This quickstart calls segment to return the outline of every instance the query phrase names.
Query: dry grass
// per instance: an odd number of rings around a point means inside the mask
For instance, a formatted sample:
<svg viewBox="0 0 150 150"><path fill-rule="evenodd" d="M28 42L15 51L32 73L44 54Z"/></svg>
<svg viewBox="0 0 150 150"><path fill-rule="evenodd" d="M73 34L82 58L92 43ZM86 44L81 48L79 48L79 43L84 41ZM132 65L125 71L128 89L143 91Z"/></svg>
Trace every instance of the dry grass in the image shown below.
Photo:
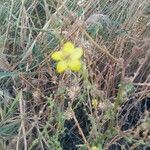
<svg viewBox="0 0 150 150"><path fill-rule="evenodd" d="M145 125L149 124L150 98L150 10L149 12L150 4L149 0L95 0L94 2L91 0L32 0L0 0L0 10L1 14L0 19L0 150L57 150L62 149L67 150L71 150L70 146L74 146L73 150L77 149L90 149L94 145L101 149L111 149L118 150L117 146L110 147L119 140L126 139L128 147L123 148L123 143L120 149L135 149L142 145L150 146L149 139L149 127ZM50 56L53 51L59 49L65 41L72 41L78 46L82 47L84 51L84 56L83 61L86 66L83 70L82 74L78 73L66 72L60 75L55 72L55 63L51 60ZM122 126L125 125L126 118L131 115L132 119L137 117L135 110L141 106L142 109L139 118L140 118L131 129L121 130ZM71 140L78 140L80 143L72 145L66 142L66 132L68 136L71 131L77 137ZM94 109L91 103L92 99L98 99L98 107ZM139 130L148 134L144 138L140 139L138 132ZM123 114L125 108L127 113ZM120 113L122 117L118 120Z"/></svg>

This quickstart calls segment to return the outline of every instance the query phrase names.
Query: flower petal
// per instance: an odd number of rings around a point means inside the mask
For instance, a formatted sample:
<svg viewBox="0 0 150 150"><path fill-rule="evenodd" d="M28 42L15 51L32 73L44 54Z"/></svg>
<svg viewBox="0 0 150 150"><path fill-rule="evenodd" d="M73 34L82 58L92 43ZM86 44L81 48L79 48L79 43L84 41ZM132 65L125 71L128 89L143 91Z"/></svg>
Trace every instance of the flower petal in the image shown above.
<svg viewBox="0 0 150 150"><path fill-rule="evenodd" d="M83 49L81 48L75 48L73 53L72 53L70 57L72 58L70 59L78 59L82 57L83 53Z"/></svg>
<svg viewBox="0 0 150 150"><path fill-rule="evenodd" d="M74 60L72 60L68 61L68 67L73 71L79 71L81 68L81 64L80 60L76 59Z"/></svg>
<svg viewBox="0 0 150 150"><path fill-rule="evenodd" d="M57 61L62 60L63 56L62 51L56 51L58 52L54 52L51 57L52 57L53 60Z"/></svg>
<svg viewBox="0 0 150 150"><path fill-rule="evenodd" d="M98 104L98 100L96 99L92 99L92 106L95 108L97 108Z"/></svg>
<svg viewBox="0 0 150 150"><path fill-rule="evenodd" d="M58 73L63 73L68 67L66 61L59 61L57 64L57 65L56 69Z"/></svg>
<svg viewBox="0 0 150 150"><path fill-rule="evenodd" d="M70 42L66 42L64 45L62 50L64 50L62 51L68 54L70 54L74 52L74 44Z"/></svg>

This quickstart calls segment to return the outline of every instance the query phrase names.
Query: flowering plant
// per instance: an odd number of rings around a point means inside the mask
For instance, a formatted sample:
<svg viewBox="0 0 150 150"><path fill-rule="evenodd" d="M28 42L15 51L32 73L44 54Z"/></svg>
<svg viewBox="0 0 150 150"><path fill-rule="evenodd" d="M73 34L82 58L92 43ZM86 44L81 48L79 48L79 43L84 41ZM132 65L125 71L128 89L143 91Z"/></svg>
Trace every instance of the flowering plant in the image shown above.
<svg viewBox="0 0 150 150"><path fill-rule="evenodd" d="M52 57L52 59L58 62L56 67L56 71L59 73L63 73L65 71L69 69L73 71L77 71L76 72L80 70L81 68L81 58L83 54L83 52L82 48L78 47L75 47L73 43L71 42L66 42L63 46L61 50L54 52L51 57Z"/></svg>

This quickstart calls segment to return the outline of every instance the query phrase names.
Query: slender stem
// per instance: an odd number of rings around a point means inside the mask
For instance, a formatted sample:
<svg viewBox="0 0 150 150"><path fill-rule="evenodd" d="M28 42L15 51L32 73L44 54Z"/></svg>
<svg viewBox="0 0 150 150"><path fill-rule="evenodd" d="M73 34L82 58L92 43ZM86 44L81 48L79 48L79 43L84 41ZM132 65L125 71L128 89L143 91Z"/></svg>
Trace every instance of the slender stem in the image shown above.
<svg viewBox="0 0 150 150"><path fill-rule="evenodd" d="M86 145L88 150L90 150L90 146L86 139L82 130L76 117L73 110L72 109L72 114L75 122L78 128L79 132L82 137L84 142Z"/></svg>
<svg viewBox="0 0 150 150"><path fill-rule="evenodd" d="M119 63L119 60L109 53L105 46L102 47L97 44L93 39L86 31L86 30L81 27L80 27L82 31L91 42L104 53L108 56L114 61L117 63Z"/></svg>

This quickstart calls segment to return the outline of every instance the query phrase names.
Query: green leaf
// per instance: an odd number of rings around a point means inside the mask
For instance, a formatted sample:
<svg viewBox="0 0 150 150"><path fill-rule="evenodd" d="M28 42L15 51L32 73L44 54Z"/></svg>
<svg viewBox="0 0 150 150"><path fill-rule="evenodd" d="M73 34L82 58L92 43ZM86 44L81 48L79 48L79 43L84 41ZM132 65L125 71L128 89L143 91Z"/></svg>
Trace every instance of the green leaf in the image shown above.
<svg viewBox="0 0 150 150"><path fill-rule="evenodd" d="M15 123L10 123L6 125L1 126L0 129L0 136L12 136L16 134L17 134L18 126L19 128L18 123L14 122Z"/></svg>
<svg viewBox="0 0 150 150"><path fill-rule="evenodd" d="M0 79L8 77L13 77L17 76L17 74L13 72L0 72Z"/></svg>

